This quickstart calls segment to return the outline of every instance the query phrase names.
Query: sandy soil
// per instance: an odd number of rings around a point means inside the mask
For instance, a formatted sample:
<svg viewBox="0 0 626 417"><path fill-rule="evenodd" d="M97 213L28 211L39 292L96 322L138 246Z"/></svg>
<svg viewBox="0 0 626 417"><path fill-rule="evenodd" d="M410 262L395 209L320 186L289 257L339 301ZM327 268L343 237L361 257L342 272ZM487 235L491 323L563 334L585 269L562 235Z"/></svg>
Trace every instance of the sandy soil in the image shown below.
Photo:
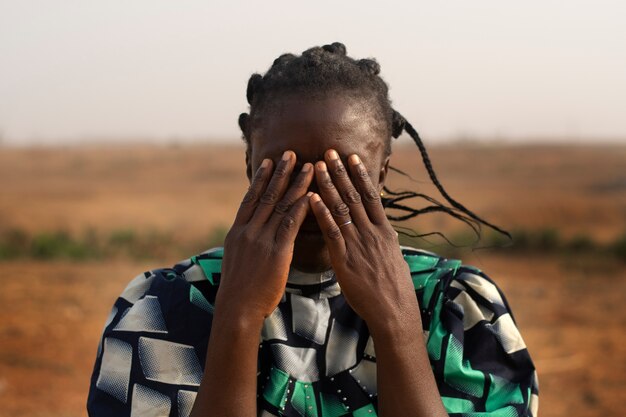
<svg viewBox="0 0 626 417"><path fill-rule="evenodd" d="M89 228L102 231L130 228L137 231L160 230L195 239L205 237L215 225L228 225L246 187L241 147L151 147L0 150L0 232L16 227L33 232L58 229L81 232ZM626 265L615 260L468 253L463 260L484 270L503 287L540 374L540 413L541 417L623 415L626 410L622 398L626 388L626 310L622 308L626 286ZM85 416L86 394L99 336L110 306L129 280L144 270L169 265L177 260L171 256L156 260L137 261L125 260L80 262L19 260L0 262L0 416ZM584 233L606 242L626 230L626 147L518 147L451 146L432 149L433 163L450 194L478 213L505 227L556 227L565 235ZM418 153L410 148L398 154L394 163L421 181L427 179L422 169L412 168ZM453 230L454 225L442 216L419 220L420 231L433 227ZM410 186L435 194L426 183L414 183ZM394 173L390 179L399 189L407 186Z"/></svg>

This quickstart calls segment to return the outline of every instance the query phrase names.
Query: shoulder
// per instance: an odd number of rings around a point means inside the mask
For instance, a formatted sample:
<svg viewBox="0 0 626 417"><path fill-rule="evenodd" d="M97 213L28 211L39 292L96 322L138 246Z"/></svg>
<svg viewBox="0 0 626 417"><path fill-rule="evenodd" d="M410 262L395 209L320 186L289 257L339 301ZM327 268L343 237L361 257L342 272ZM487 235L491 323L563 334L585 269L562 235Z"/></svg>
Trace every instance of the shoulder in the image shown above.
<svg viewBox="0 0 626 417"><path fill-rule="evenodd" d="M189 408L195 395L193 388L199 385L211 327L214 289L205 273L212 270L212 260L221 259L220 248L215 248L181 261L170 267L152 269L138 275L131 280L116 300L106 321L98 347L88 399L88 408L90 415L126 415L131 404L141 407L155 407L145 402L147 398L158 399L158 410L167 416L172 403L178 402L179 407Z"/></svg>
<svg viewBox="0 0 626 417"><path fill-rule="evenodd" d="M502 291L491 277L475 266L464 264L461 260L444 258L436 253L401 245L401 250L405 260L409 266L415 289L426 289L430 286L436 286L446 299L453 299L458 305L473 304L467 302L471 300L478 300L482 305L488 304L490 308L497 310L499 306L509 308Z"/></svg>
<svg viewBox="0 0 626 417"><path fill-rule="evenodd" d="M457 260L446 259L433 253L403 246L402 252L409 265L419 300L421 291L422 314L427 338L427 350L447 411L451 413L474 411L493 412L516 411L518 416L536 415L538 392L538 384L535 369L510 307L503 292L493 279L480 269Z"/></svg>
<svg viewBox="0 0 626 417"><path fill-rule="evenodd" d="M434 253L410 247L401 247L403 255L410 268L411 274L416 292L424 291L422 299L425 308L430 310L429 314L435 314L449 327L460 327L464 332L472 329L478 324L487 325L500 340L507 353L512 353L526 347L516 326L510 306L502 290L492 278L480 269L471 265L463 264L461 260L444 258Z"/></svg>
<svg viewBox="0 0 626 417"><path fill-rule="evenodd" d="M152 269L141 273L130 280L115 302L112 313L105 325L105 329L116 334L124 335L117 332L158 333L170 335L178 333L178 326L174 326L174 321L179 315L196 314L198 309L211 313L212 307L206 298L206 287L212 287L211 282L219 280L219 269L220 265L216 266L215 262L221 263L222 248L214 248L180 261L171 266Z"/></svg>
<svg viewBox="0 0 626 417"><path fill-rule="evenodd" d="M122 292L119 297L133 304L147 294L152 286L161 281L171 282L178 281L183 281L189 283L208 280L213 281L213 274L219 274L221 267L221 261L224 250L220 247L216 247L203 252L202 253L180 261L172 266L155 268L141 273L136 276L130 281Z"/></svg>

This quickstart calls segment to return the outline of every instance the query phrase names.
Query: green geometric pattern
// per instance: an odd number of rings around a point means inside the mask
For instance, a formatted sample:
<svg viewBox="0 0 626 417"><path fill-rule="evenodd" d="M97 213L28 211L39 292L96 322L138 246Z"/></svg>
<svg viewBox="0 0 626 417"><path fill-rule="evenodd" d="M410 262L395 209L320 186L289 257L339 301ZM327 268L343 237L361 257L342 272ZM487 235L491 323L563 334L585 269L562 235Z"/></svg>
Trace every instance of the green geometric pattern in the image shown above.
<svg viewBox="0 0 626 417"><path fill-rule="evenodd" d="M444 378L445 382L461 391L474 397L479 398L483 396L485 379L484 373L473 369L468 361L463 359L463 345L451 334L448 339L447 354L445 358Z"/></svg>
<svg viewBox="0 0 626 417"><path fill-rule="evenodd" d="M353 417L358 417L377 416L377 414L375 410L373 405L370 404L353 411Z"/></svg>
<svg viewBox="0 0 626 417"><path fill-rule="evenodd" d="M444 407L448 413L466 413L474 411L474 407L472 402L468 400L459 398L447 397L442 397L442 400Z"/></svg>
<svg viewBox="0 0 626 417"><path fill-rule="evenodd" d="M304 417L317 417L318 415L317 407L315 399L315 393L310 383L307 383L296 381L294 385L293 394L291 398L291 403L296 410Z"/></svg>
<svg viewBox="0 0 626 417"><path fill-rule="evenodd" d="M427 351L444 408L453 417L536 417L538 388L535 370L503 295L492 280L478 269L419 250L403 247L402 252L410 272L413 286L420 306ZM265 415L308 417L376 416L377 398L375 346L366 326L354 327L350 322L363 323L347 305L337 282L322 286L328 299L318 303L321 291L316 285L294 281L283 296L277 313L267 318L261 337L259 352L259 403L267 407ZM205 359L207 339L186 328L209 329L206 315L199 315L193 326L156 331L153 327L120 325L127 311L132 311L134 320L149 324L159 318L167 323L188 323L191 304L213 315L222 269L223 247L193 257L170 268L148 271L135 279L136 283L117 300L102 337L107 344L99 350L92 379L88 409L93 416L122 415L103 411L124 405L129 409L144 406L133 402L135 385L173 405L180 400L175 392L187 392L195 398L195 392L187 383L177 386L178 368L184 374L203 376L201 366ZM350 371L351 380L333 379L330 369ZM114 387L127 402L107 394L107 387ZM341 394L328 393L328 382ZM173 395L165 391L161 381L166 381ZM357 356L366 343L365 357ZM344 383L359 384L346 390ZM331 380L317 385L324 377ZM130 369L129 363L139 363ZM115 343L128 349L116 348Z"/></svg>
<svg viewBox="0 0 626 417"><path fill-rule="evenodd" d="M432 315L427 343L427 349L429 357L437 361L441 359L442 353L443 340L448 334L448 333L439 319L443 303L443 295L439 293L435 306L434 311Z"/></svg>
<svg viewBox="0 0 626 417"><path fill-rule="evenodd" d="M523 396L519 384L512 383L504 379L494 375L490 375L491 384L489 390L489 395L486 402L486 411L494 411L504 407L509 404L523 404Z"/></svg>
<svg viewBox="0 0 626 417"><path fill-rule="evenodd" d="M214 307L209 303L201 292L193 284L190 287L189 299L191 303L204 310L212 314L214 311Z"/></svg>
<svg viewBox="0 0 626 417"><path fill-rule="evenodd" d="M213 278L213 273L221 272L222 259L211 259L192 257L192 262L199 265L203 271L206 277L212 285L217 285Z"/></svg>
<svg viewBox="0 0 626 417"><path fill-rule="evenodd" d="M290 378L287 373L274 367L271 367L269 378L267 381L263 394L264 397L268 402L276 407L281 408L286 404L288 394L287 392L290 385Z"/></svg>
<svg viewBox="0 0 626 417"><path fill-rule="evenodd" d="M339 417L345 415L348 411L347 407L339 400L339 398L331 394L321 393L320 394L321 415L325 417Z"/></svg>

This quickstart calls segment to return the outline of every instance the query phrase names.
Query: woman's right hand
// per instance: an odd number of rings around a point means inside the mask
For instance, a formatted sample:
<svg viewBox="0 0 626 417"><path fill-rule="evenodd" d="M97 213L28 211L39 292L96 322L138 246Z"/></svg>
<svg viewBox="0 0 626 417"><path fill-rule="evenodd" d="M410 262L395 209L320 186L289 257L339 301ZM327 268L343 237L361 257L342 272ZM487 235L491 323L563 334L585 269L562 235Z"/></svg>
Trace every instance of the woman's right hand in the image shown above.
<svg viewBox="0 0 626 417"><path fill-rule="evenodd" d="M216 298L216 311L228 310L228 315L234 315L262 320L271 314L282 298L288 276L289 268L293 256L294 242L300 227L309 209L309 195L307 190L315 174L311 163L305 163L293 183L289 186L290 178L296 162L296 154L288 150L283 155L272 175L273 161L265 158L257 170L249 188L240 206L233 225L225 238L220 285Z"/></svg>

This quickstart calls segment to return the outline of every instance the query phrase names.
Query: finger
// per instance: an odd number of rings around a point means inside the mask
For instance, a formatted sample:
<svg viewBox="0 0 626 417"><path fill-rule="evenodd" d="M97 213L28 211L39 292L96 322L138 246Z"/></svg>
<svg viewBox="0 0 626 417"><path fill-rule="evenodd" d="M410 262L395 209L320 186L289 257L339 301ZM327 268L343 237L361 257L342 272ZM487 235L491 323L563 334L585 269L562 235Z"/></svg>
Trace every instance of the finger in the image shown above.
<svg viewBox="0 0 626 417"><path fill-rule="evenodd" d="M309 198L314 193L310 192L305 195L301 196L291 207L289 211L285 215L281 217L279 225L276 232L276 241L279 246L283 248L292 248L298 232L305 218L309 208Z"/></svg>
<svg viewBox="0 0 626 417"><path fill-rule="evenodd" d="M274 206L280 201L287 187L289 179L295 163L295 154L291 151L287 150L283 154L274 171L269 183L264 192L260 197L259 202L250 223L258 225L264 224L269 218L274 210Z"/></svg>
<svg viewBox="0 0 626 417"><path fill-rule="evenodd" d="M252 216L261 196L265 189L270 175L273 163L271 159L265 158L257 170L247 191L241 203L234 221L235 226L247 223Z"/></svg>
<svg viewBox="0 0 626 417"><path fill-rule="evenodd" d="M350 230L353 230L355 226L351 224L350 208L341 198L329 174L327 166L324 161L318 161L315 166L316 172L316 179L319 190L319 195L323 201L324 205L329 211L329 213L335 224L340 225L347 225L341 230L345 233L350 233Z"/></svg>
<svg viewBox="0 0 626 417"><path fill-rule="evenodd" d="M358 191L354 186L338 154L335 150L331 149L326 154L328 170L331 176L333 182L342 201L348 205L350 212L350 216L357 226L364 225L370 222L365 209L362 204L361 197Z"/></svg>
<svg viewBox="0 0 626 417"><path fill-rule="evenodd" d="M360 193L363 204L371 222L375 224L384 224L387 220L383 205L379 193L373 185L369 174L359 157L355 153L348 158L348 160L350 169L356 185Z"/></svg>
<svg viewBox="0 0 626 417"><path fill-rule="evenodd" d="M268 223L268 227L272 230L276 230L282 219L290 210L293 205L304 195L305 195L313 178L313 165L310 163L304 163L300 172L280 201L274 206L274 211Z"/></svg>
<svg viewBox="0 0 626 417"><path fill-rule="evenodd" d="M319 195L314 193L309 199L312 210L316 218L322 232L325 241L332 256L344 257L346 252L345 242L342 231L335 221L331 213ZM353 227L350 224L348 227Z"/></svg>

